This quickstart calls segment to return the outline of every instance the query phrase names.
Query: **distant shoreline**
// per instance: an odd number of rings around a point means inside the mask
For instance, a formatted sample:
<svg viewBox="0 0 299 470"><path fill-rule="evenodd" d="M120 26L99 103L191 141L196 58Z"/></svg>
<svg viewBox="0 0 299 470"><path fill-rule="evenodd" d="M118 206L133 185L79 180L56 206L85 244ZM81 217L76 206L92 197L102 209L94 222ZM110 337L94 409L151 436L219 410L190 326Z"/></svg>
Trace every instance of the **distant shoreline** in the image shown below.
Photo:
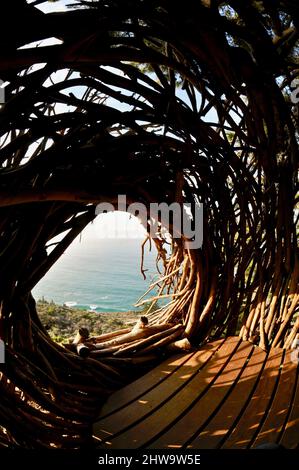
<svg viewBox="0 0 299 470"><path fill-rule="evenodd" d="M88 328L90 332L93 336L134 325L142 313L139 311L132 311L122 312L124 311L106 312L90 311L82 308L72 307L61 305L41 299L37 301L37 309L40 320L53 340L59 342L64 342L75 335L79 328L84 327Z"/></svg>
<svg viewBox="0 0 299 470"><path fill-rule="evenodd" d="M99 314L108 313L118 313L122 314L123 313L125 314L129 312L134 312L139 310L131 309L123 309L123 310L119 308L111 309L106 309L103 307L94 304L82 304L78 302L72 301L61 302L53 300L49 300L44 297L43 297L36 299L36 303L47 304L54 304L60 307L65 307L69 309L79 310L83 311L92 312ZM89 308L91 307L97 307L95 308Z"/></svg>

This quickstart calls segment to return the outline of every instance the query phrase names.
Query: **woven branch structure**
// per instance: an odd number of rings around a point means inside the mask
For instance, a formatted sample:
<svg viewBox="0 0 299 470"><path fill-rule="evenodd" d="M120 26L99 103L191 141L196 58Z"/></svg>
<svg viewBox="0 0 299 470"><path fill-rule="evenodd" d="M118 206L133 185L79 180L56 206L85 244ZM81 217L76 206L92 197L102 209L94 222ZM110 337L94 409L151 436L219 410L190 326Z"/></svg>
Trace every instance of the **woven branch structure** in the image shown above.
<svg viewBox="0 0 299 470"><path fill-rule="evenodd" d="M89 427L105 397L131 379L131 370L153 365L170 344L185 337L194 345L226 335L239 334L264 348L293 346L299 327L298 304L298 273L296 187L298 152L298 92L299 80L298 49L299 13L297 0L228 0L185 0L183 5L172 0L103 0L78 2L66 11L46 14L37 8L43 2L18 0L1 4L2 44L0 55L0 76L4 83L5 98L0 110L0 253L0 336L5 341L6 359L0 370L0 446L51 447L75 448L90 445ZM159 238L153 239L165 267L153 289L152 305L159 298L168 299L158 310L150 307L148 318L151 335L127 339L128 330L116 333L84 359L52 341L40 321L31 291L77 236L95 217L95 207L100 202L115 202L118 194L126 194L128 203L139 202L149 208L151 203L190 203L192 210L203 203L203 246L197 249L189 249L183 237L172 237L170 256L166 250L162 229ZM12 26L16 13L23 21L16 31ZM50 241L59 234L62 238L53 246Z"/></svg>

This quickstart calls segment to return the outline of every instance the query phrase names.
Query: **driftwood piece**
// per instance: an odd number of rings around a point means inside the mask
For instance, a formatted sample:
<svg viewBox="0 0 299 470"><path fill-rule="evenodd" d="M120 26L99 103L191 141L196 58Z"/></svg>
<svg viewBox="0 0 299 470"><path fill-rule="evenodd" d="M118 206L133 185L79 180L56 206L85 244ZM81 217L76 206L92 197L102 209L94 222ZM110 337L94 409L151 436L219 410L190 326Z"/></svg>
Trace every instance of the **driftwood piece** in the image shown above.
<svg viewBox="0 0 299 470"><path fill-rule="evenodd" d="M88 340L89 336L89 330L83 327L79 329L74 338L70 343L64 343L63 345L65 348L77 353L78 355L82 357L86 357L89 355L92 344L89 345L85 344Z"/></svg>
<svg viewBox="0 0 299 470"><path fill-rule="evenodd" d="M119 330L118 330L100 335L99 336L91 337L89 338L89 342L94 343L101 343L107 340L109 340L117 336L123 335L128 333L133 329L131 328L127 328Z"/></svg>
<svg viewBox="0 0 299 470"><path fill-rule="evenodd" d="M192 346L188 338L185 338L178 340L171 343L167 345L165 349L170 352L183 352L192 350Z"/></svg>
<svg viewBox="0 0 299 470"><path fill-rule="evenodd" d="M183 325L179 328L173 328L173 333L164 337L150 345L141 351L140 350L140 354L148 354L148 353L163 347L168 344L172 342L181 335L184 329Z"/></svg>
<svg viewBox="0 0 299 470"><path fill-rule="evenodd" d="M118 350L119 349L119 345L114 345L116 346L112 346L100 349L96 349L96 348L89 352L92 357L98 358L104 356L106 356L112 354Z"/></svg>
<svg viewBox="0 0 299 470"><path fill-rule="evenodd" d="M90 352L90 348L85 344L83 343L79 343L76 347L77 354L82 357L85 357L89 356Z"/></svg>
<svg viewBox="0 0 299 470"><path fill-rule="evenodd" d="M145 338L152 335L165 330L169 329L172 325L166 324L151 326L140 328L136 324L130 332L112 339L109 341L103 343L99 343L95 344L95 348L98 350L107 348L132 342L139 339Z"/></svg>
<svg viewBox="0 0 299 470"><path fill-rule="evenodd" d="M176 325L166 329L162 331L159 331L151 335L144 339L142 339L135 344L121 347L118 351L114 353L114 356L119 356L134 352L134 353L142 349L150 344L159 340L166 337L171 337L173 333L177 332L178 333L177 337L184 329L183 325Z"/></svg>

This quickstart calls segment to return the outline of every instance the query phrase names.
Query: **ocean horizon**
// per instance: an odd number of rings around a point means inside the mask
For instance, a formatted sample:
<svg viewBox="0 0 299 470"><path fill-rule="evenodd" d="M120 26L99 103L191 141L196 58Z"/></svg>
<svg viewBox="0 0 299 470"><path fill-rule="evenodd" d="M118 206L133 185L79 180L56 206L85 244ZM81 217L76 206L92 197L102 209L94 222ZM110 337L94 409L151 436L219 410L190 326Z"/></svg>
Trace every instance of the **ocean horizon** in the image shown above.
<svg viewBox="0 0 299 470"><path fill-rule="evenodd" d="M142 240L138 238L132 239L125 238L105 239L83 239L77 239L66 251L33 290L33 294L36 300L44 299L49 302L53 301L58 304L71 306L97 312L110 312L134 310L134 305L138 299L147 289L152 281L157 278L157 273L155 260L157 252L154 245L151 251L145 246L144 267L148 279L144 280L140 269L141 257L141 246Z"/></svg>

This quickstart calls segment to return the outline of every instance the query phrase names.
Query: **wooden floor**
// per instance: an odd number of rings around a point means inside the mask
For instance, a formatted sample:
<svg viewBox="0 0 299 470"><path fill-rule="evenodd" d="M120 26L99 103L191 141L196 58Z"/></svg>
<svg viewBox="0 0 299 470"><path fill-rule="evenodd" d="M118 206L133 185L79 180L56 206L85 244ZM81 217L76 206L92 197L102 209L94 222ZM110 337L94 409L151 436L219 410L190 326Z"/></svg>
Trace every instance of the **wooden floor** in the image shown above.
<svg viewBox="0 0 299 470"><path fill-rule="evenodd" d="M288 448L296 448L299 443L299 393L298 368L291 357L291 352L273 348L269 354L248 342L233 337L208 344L195 352L172 357L143 377L112 395L102 409L98 420L94 425L94 437L99 448L119 449L140 448L193 448L197 449L214 448L253 448L267 442L279 443Z"/></svg>

